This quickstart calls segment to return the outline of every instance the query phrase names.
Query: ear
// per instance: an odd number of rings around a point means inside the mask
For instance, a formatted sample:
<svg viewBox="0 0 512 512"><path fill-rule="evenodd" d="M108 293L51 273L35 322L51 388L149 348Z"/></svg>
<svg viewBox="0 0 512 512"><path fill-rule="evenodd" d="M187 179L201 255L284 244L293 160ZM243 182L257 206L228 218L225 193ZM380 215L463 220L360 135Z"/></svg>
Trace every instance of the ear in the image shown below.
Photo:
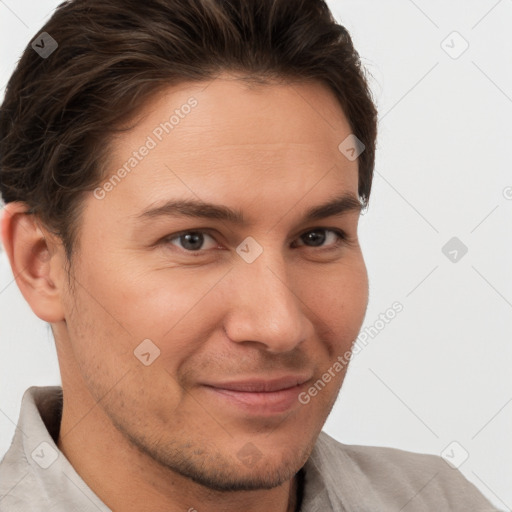
<svg viewBox="0 0 512 512"><path fill-rule="evenodd" d="M6 204L0 223L1 238L8 257L15 280L22 294L35 314L44 321L54 323L64 320L64 310L61 303L63 279L64 274L62 252L49 233L41 228L37 218L34 214L28 214L29 207L25 202L16 201Z"/></svg>

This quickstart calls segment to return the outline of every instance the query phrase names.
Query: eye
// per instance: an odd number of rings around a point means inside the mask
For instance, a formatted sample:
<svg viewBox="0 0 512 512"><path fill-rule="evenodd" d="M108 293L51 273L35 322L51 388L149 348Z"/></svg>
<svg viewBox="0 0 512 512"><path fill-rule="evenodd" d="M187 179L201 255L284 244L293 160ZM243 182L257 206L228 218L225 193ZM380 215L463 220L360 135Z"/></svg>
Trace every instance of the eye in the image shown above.
<svg viewBox="0 0 512 512"><path fill-rule="evenodd" d="M329 237L324 234L329 232L334 243L326 245L333 247L337 247L341 245L347 238L345 232L340 230L336 230L325 228L314 228L300 236L299 240L307 243L311 243L310 247L322 247L325 241L329 239Z"/></svg>
<svg viewBox="0 0 512 512"><path fill-rule="evenodd" d="M172 235L164 239L165 243L172 243L173 240L178 240L182 244L181 248L189 252L199 252L202 248L205 238L205 236L211 238L209 239L215 240L211 236L201 231L186 231L188 232L183 232L176 235Z"/></svg>

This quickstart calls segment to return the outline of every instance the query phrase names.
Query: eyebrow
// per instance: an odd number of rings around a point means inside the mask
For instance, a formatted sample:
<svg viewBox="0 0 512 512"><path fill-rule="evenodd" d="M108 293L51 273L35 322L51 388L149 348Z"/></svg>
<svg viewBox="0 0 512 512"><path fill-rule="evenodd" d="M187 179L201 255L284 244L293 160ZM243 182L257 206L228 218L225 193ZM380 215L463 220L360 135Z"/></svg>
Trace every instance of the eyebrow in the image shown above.
<svg viewBox="0 0 512 512"><path fill-rule="evenodd" d="M238 225L246 225L247 221L241 211L236 209L232 209L223 205L208 203L196 200L169 200L162 205L149 208L135 217L138 222L143 222L160 217L186 217L212 219L224 221ZM350 193L345 193L321 205L315 206L306 211L302 219L303 222L318 220L333 216L339 216L349 212L361 212L363 206L357 197Z"/></svg>

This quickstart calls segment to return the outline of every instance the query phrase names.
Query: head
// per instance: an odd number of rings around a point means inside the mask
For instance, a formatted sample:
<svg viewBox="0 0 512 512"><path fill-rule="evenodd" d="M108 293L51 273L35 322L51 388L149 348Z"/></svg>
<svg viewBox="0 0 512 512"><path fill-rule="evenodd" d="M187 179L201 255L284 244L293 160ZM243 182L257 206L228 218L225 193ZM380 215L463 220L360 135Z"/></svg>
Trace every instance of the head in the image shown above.
<svg viewBox="0 0 512 512"><path fill-rule="evenodd" d="M369 203L375 152L376 112L361 63L346 30L335 22L323 1L256 0L252 1L162 0L76 1L63 3L42 29L57 41L58 47L45 59L28 46L9 82L0 112L0 187L5 206L1 233L19 288L36 315L50 324L56 341L66 406L91 401L101 410L107 424L156 464L216 490L272 488L291 478L305 462L337 397L348 365L338 361L349 351L361 328L368 301L368 280L357 233L360 209ZM276 380L295 377L292 401L273 393L271 403L244 402L243 393L225 390L234 382ZM355 139L361 142L356 155L346 151Z"/></svg>

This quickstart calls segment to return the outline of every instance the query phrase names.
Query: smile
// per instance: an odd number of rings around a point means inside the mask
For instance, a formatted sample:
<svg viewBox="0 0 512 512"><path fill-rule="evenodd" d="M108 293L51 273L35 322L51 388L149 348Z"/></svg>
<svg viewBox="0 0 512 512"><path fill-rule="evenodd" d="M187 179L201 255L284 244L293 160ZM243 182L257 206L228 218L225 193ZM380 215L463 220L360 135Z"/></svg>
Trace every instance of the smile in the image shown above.
<svg viewBox="0 0 512 512"><path fill-rule="evenodd" d="M213 400L221 406L237 407L252 415L268 415L281 414L299 405L298 396L306 387L310 377L306 376L288 376L279 379L271 380L256 380L204 385L204 389L209 393Z"/></svg>

